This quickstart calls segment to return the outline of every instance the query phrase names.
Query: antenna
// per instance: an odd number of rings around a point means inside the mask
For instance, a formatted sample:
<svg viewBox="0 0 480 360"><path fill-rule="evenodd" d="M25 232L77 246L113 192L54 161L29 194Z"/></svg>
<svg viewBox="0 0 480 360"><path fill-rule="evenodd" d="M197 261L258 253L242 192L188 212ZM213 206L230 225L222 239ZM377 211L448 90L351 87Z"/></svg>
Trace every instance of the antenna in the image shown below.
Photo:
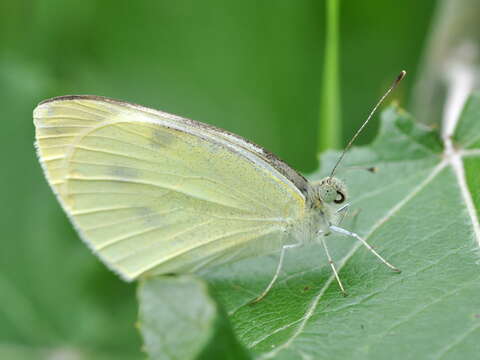
<svg viewBox="0 0 480 360"><path fill-rule="evenodd" d="M397 77L389 88L376 104L373 108L365 121L350 140L337 161L333 168L329 177L332 178L338 166L358 136L362 131L368 123L378 108L390 93L406 75L406 71L403 70Z"/></svg>

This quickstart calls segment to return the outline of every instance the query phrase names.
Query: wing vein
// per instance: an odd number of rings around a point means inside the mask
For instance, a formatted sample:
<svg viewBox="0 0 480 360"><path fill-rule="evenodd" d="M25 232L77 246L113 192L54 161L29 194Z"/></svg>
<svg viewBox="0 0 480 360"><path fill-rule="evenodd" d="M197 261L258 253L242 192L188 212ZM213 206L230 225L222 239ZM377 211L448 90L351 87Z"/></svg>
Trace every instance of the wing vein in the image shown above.
<svg viewBox="0 0 480 360"><path fill-rule="evenodd" d="M260 228L265 228L263 225L262 227L254 227L224 234L213 239L208 241L185 248L174 253L169 255L169 256L158 261L141 269L135 276L137 276L140 274L152 269L161 264L172 259L185 254L193 250L209 245L214 242L225 238L230 236L242 234L246 234L257 230ZM269 231L265 231L260 234L256 233L256 237L267 234L274 231L272 228L267 228L265 229ZM172 240L182 234L178 234L167 240ZM208 221L200 225L204 225L212 221ZM251 238L247 239L250 240Z"/></svg>
<svg viewBox="0 0 480 360"><path fill-rule="evenodd" d="M246 202L251 202L256 204L269 212L273 210L260 201L254 197L251 197L246 194L240 192L233 187L229 186L224 182L219 182L213 178L202 176L190 176L177 174L154 170L150 168L139 167L135 167L120 165L119 168L144 171L150 172L155 174L178 177L183 179L190 180L205 180L225 189L228 192L221 192L224 195L228 197L233 197L238 200ZM75 160L69 160L70 163L90 165L107 167L110 165L99 163L91 162ZM219 189L217 187L216 190L220 192Z"/></svg>
<svg viewBox="0 0 480 360"><path fill-rule="evenodd" d="M239 206L212 200L195 194L183 191L180 189L152 182L127 179L122 179L102 177L85 177L71 176L66 178L67 180L84 181L107 181L125 183L139 184L172 191L183 194L190 197L207 202L216 204L231 208L238 210L242 210L248 212L252 211L251 210Z"/></svg>
<svg viewBox="0 0 480 360"><path fill-rule="evenodd" d="M112 211L123 210L129 209L144 208L144 206L119 206L115 207L109 207L92 209L80 211L73 211L72 209L71 214L72 216L76 216L87 215L95 213Z"/></svg>
<svg viewBox="0 0 480 360"><path fill-rule="evenodd" d="M109 247L125 240L134 238L157 230L166 226L155 226L153 227L134 232L129 233L120 237L115 238L108 241L96 247L96 251L100 251L104 250ZM170 211L166 213L172 213L178 211L178 209L173 209Z"/></svg>
<svg viewBox="0 0 480 360"><path fill-rule="evenodd" d="M84 231L86 232L96 230L103 228L107 228L113 226L119 225L134 220L138 220L156 216L160 215L164 215L175 212L175 211L182 210L179 208L175 208L173 209L169 209L168 211L158 212L152 212L147 214L136 216L125 218L120 221L113 222L105 224L102 224L88 228L87 227ZM141 208L143 207L139 207L137 208Z"/></svg>

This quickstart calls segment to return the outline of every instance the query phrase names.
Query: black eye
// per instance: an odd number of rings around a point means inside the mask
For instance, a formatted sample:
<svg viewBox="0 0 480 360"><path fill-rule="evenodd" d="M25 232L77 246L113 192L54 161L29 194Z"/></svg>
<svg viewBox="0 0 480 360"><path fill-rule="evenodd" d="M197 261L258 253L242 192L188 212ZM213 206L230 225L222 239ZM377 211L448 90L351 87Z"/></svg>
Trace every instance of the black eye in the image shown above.
<svg viewBox="0 0 480 360"><path fill-rule="evenodd" d="M334 203L339 204L343 203L345 200L345 195L341 192L337 190L336 193L337 191L337 196L335 200L334 199Z"/></svg>

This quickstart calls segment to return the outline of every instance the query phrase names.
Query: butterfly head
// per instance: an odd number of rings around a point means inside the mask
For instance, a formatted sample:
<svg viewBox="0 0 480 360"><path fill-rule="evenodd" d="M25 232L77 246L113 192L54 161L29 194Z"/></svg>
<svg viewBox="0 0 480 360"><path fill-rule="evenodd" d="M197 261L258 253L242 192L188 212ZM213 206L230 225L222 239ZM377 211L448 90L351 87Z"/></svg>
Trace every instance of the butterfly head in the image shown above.
<svg viewBox="0 0 480 360"><path fill-rule="evenodd" d="M322 203L332 205L341 205L345 203L347 199L347 190L345 184L340 179L333 177L327 177L322 179L318 184L313 187L317 196Z"/></svg>

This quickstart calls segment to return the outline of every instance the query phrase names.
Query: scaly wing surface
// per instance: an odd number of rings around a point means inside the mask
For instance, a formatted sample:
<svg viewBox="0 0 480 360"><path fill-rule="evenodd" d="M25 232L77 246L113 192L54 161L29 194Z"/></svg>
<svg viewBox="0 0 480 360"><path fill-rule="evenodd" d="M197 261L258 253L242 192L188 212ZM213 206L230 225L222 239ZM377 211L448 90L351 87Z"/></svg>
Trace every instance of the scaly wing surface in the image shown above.
<svg viewBox="0 0 480 360"><path fill-rule="evenodd" d="M68 96L47 100L34 110L37 151L47 179L82 238L107 265L128 280L147 274L195 271L205 267L269 251L278 247L289 224L303 216L305 197L297 183L301 183L303 178L283 163L279 165L253 144L220 129L136 105L105 98L89 96Z"/></svg>

